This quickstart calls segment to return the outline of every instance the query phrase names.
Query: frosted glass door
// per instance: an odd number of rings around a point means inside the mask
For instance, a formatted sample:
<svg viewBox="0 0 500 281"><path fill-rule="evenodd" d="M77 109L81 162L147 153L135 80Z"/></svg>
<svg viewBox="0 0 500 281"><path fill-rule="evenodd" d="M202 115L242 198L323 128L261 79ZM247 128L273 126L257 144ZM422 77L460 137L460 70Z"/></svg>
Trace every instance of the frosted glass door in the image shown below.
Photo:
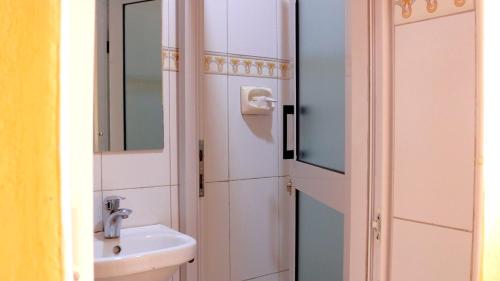
<svg viewBox="0 0 500 281"><path fill-rule="evenodd" d="M343 196L341 183L345 172L346 74L346 0L296 0L296 7L296 104L296 120L297 128L296 147L296 160L301 165L297 165L293 175L297 186L296 219L296 256L295 273L296 281L342 281L344 274L344 216L342 208L338 209L332 196ZM317 181L307 181L306 178L317 179Z"/></svg>
<svg viewBox="0 0 500 281"><path fill-rule="evenodd" d="M345 84L346 74L345 67L346 63L345 58L345 0L297 0L296 36L297 66L297 129L298 133L297 142L297 160L306 163L341 173L345 172Z"/></svg>
<svg viewBox="0 0 500 281"><path fill-rule="evenodd" d="M344 215L332 208L319 202L302 192L297 192L296 219L297 234L296 235L297 243L296 252L297 250L296 281L343 281L344 223Z"/></svg>

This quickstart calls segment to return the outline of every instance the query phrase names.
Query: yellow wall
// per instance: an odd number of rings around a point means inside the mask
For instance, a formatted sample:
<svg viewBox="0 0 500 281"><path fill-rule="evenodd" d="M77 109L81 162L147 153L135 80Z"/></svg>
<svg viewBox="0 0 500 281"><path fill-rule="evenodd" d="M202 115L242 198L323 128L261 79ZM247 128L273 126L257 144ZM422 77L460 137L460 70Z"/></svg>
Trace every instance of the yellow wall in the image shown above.
<svg viewBox="0 0 500 281"><path fill-rule="evenodd" d="M59 163L58 157L59 129L58 123L59 85L59 0L34 1L30 0L1 0L0 5L0 201L0 281L62 280L62 262L61 241Z"/></svg>

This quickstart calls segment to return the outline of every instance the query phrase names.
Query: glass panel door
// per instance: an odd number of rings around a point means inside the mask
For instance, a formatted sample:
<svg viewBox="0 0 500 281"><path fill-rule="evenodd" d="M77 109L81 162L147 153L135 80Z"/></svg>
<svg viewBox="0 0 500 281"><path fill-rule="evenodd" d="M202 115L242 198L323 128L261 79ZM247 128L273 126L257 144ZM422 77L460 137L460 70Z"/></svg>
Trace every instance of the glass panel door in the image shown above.
<svg viewBox="0 0 500 281"><path fill-rule="evenodd" d="M306 163L342 173L345 172L345 81L346 72L345 49L346 42L345 37L345 0L297 0L296 15L296 41L297 71L296 85L297 97L297 160Z"/></svg>
<svg viewBox="0 0 500 281"><path fill-rule="evenodd" d="M344 277L344 226L345 198L347 182L345 178L346 96L346 0L296 0L295 12L296 32L295 36L296 58L296 125L297 129L296 142L296 159L292 173L297 199L295 208L296 212L296 246L295 275L296 281L342 281Z"/></svg>
<svg viewBox="0 0 500 281"><path fill-rule="evenodd" d="M336 210L325 205L302 192L297 192L296 213L296 226L297 230L296 239L297 243L296 250L297 252L296 281L343 281L344 233L344 215Z"/></svg>

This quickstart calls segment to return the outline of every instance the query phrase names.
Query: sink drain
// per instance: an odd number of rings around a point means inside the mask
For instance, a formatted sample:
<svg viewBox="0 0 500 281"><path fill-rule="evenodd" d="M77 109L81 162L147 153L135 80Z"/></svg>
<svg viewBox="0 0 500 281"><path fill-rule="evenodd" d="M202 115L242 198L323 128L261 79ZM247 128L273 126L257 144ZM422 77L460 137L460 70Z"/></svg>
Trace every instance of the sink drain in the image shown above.
<svg viewBox="0 0 500 281"><path fill-rule="evenodd" d="M121 251L122 250L120 246L118 245L116 246L114 246L113 249L113 253L115 254L119 254Z"/></svg>

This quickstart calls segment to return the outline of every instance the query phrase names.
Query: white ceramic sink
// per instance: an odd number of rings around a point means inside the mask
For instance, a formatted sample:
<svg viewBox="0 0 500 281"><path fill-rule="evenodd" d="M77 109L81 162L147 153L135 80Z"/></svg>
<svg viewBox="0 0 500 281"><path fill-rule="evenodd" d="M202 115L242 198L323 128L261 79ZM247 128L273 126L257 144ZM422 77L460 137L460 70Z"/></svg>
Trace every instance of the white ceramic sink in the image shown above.
<svg viewBox="0 0 500 281"><path fill-rule="evenodd" d="M97 233L94 237L94 269L95 280L104 281L168 281L171 276L176 272L179 266L191 260L195 257L196 249L196 241L192 238L162 225L154 225L150 226L125 229L121 229L121 237L116 239L105 239L103 233Z"/></svg>

